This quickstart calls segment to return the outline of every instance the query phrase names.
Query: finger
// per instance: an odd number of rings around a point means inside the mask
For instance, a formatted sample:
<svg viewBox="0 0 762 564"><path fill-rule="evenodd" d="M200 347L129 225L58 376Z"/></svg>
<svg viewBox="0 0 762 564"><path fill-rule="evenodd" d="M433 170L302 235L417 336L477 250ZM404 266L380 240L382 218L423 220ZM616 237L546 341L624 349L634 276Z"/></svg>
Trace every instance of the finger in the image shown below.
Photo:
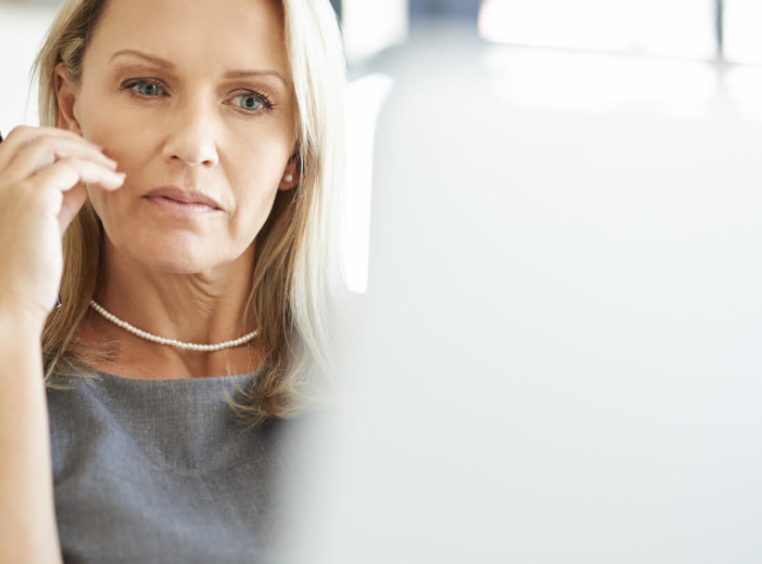
<svg viewBox="0 0 762 564"><path fill-rule="evenodd" d="M65 139L85 139L80 135L71 131L53 127L38 127L22 125L14 127L5 137L1 146L3 151L15 150L36 138L43 135Z"/></svg>
<svg viewBox="0 0 762 564"><path fill-rule="evenodd" d="M22 145L41 135L45 135L54 136L62 138L79 139L84 139L81 135L72 131L55 127L50 127L21 125L13 128L4 137L3 143L7 143L11 146L18 145Z"/></svg>
<svg viewBox="0 0 762 564"><path fill-rule="evenodd" d="M62 236L87 199L87 192L85 187L82 183L78 183L77 185L63 194L63 199L58 217L60 234Z"/></svg>
<svg viewBox="0 0 762 564"><path fill-rule="evenodd" d="M80 140L64 139L53 139L49 137L38 137L24 146L8 166L4 173L4 183L14 184L25 179L44 167L50 165L61 158L68 158L89 159L113 170L117 167L116 162L110 159L96 149L84 143Z"/></svg>
<svg viewBox="0 0 762 564"><path fill-rule="evenodd" d="M91 147L98 152L102 151L103 147L89 141L76 133L58 128L47 127L18 126L11 130L4 140L0 145L0 170L4 169L21 149L39 137L43 137L73 141L78 141L83 144Z"/></svg>
<svg viewBox="0 0 762 564"><path fill-rule="evenodd" d="M107 190L115 190L122 186L125 178L125 173L117 173L94 162L72 157L68 157L58 161L51 165L42 169L29 178L28 183L38 186L41 191L57 191L62 192L70 189L80 182L95 185Z"/></svg>

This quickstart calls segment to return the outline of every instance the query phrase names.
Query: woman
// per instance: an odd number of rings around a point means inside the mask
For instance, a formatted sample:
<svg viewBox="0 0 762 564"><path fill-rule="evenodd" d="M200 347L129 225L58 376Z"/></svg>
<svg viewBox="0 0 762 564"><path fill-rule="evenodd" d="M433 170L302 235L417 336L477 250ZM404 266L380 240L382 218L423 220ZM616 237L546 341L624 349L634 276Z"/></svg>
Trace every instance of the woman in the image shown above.
<svg viewBox="0 0 762 564"><path fill-rule="evenodd" d="M15 127L0 146L0 351L4 360L0 373L0 495L4 514L0 535L0 562L84 562L250 562L265 559L275 518L270 512L273 481L287 466L276 448L284 422L316 402L318 376L325 368L329 304L341 294L334 241L342 141L343 65L338 27L327 0L68 0L55 21L37 61L42 128Z"/></svg>

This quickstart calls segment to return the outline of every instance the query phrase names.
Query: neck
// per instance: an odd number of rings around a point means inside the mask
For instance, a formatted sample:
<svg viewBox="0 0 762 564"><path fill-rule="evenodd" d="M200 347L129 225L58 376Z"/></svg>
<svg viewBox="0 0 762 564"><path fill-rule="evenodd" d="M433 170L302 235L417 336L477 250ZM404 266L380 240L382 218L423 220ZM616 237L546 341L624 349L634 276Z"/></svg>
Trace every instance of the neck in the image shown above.
<svg viewBox="0 0 762 564"><path fill-rule="evenodd" d="M257 328L243 326L244 311L250 291L253 265L253 246L235 261L196 273L182 273L176 266L172 269L145 265L116 250L106 242L99 280L94 299L111 313L140 329L164 337L193 343L216 343L237 338ZM249 345L214 352L186 351L148 341L114 325L90 309L87 318L87 324L98 341L114 341L118 342L120 362L125 362L134 367L148 363L147 371L186 375L181 377L208 376L231 372L240 373L252 370L252 355L256 356L256 339Z"/></svg>

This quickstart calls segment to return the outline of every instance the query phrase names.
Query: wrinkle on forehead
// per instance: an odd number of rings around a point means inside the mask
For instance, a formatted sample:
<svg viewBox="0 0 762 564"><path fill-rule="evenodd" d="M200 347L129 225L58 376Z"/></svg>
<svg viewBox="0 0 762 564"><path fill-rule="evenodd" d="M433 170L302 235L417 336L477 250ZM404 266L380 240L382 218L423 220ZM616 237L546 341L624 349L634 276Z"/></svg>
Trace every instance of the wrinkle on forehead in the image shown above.
<svg viewBox="0 0 762 564"><path fill-rule="evenodd" d="M279 71L285 78L291 78L284 37L284 8L280 0L106 0L103 12L89 39L85 58L93 60L99 66L104 66L111 55L119 49L134 48L171 60L179 66L193 71L212 72L219 70L221 64L227 68L244 68Z"/></svg>

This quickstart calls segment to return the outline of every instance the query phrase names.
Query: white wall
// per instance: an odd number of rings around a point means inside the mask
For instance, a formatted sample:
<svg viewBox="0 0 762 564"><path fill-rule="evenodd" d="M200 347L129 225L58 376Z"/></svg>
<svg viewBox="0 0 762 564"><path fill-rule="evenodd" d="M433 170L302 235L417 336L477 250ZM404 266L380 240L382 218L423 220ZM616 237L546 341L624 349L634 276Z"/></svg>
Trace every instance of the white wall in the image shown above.
<svg viewBox="0 0 762 564"><path fill-rule="evenodd" d="M0 131L6 133L13 127L20 124L38 125L37 110L36 85L30 84L29 72L33 61L41 44L44 35L56 11L50 7L28 7L21 5L0 3L0 68L2 68L2 89L0 89Z"/></svg>

